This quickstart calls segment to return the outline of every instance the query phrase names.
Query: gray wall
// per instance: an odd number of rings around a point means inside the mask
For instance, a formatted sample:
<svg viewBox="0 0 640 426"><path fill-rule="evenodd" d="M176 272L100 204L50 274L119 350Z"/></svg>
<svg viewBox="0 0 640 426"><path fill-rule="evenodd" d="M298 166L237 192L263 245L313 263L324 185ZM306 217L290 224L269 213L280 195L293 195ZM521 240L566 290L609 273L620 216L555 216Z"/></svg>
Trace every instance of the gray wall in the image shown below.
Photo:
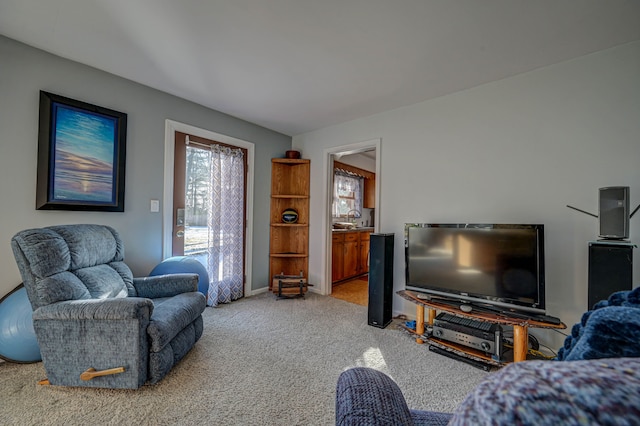
<svg viewBox="0 0 640 426"><path fill-rule="evenodd" d="M292 144L311 160L311 210L318 213L311 216L310 240L321 242L310 246L310 281L318 284L327 282L324 269L327 240L321 212L326 211L322 194L327 181L323 164L327 149L381 137L380 168L377 183L381 185L379 232L395 232L394 285L396 291L404 288L403 225L408 222L544 223L546 236L547 311L571 326L587 308L588 242L597 238L598 220L566 208L567 204L597 213L598 187L619 185L630 186L632 208L640 203L640 42L634 42L422 103L296 136ZM393 303L394 312L415 315L414 306L395 295ZM631 220L631 242L640 243L640 213ZM639 249L635 249L634 267L635 284L640 277ZM549 332L554 347L558 347L564 337Z"/></svg>
<svg viewBox="0 0 640 426"><path fill-rule="evenodd" d="M268 286L269 216L270 173L271 157L283 157L283 152L292 147L290 137L95 69L43 52L0 35L0 240L0 270L4 271L0 283L0 298L22 282L10 249L10 238L21 229L57 224L78 223L97 223L110 225L120 231L126 247L126 259L136 276L145 275L162 259L162 214L149 212L149 199L159 199L162 206L165 118L255 143L254 227L253 236L253 289ZM125 213L38 211L35 206L39 90L46 91L128 113ZM127 58L112 58L119 61Z"/></svg>

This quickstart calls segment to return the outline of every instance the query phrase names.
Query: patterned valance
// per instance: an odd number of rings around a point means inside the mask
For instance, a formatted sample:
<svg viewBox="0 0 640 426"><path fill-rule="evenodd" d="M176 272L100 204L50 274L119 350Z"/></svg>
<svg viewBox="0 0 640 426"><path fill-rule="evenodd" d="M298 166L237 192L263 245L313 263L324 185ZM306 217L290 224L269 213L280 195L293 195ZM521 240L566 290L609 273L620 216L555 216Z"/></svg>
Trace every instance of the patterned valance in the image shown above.
<svg viewBox="0 0 640 426"><path fill-rule="evenodd" d="M374 179L376 174L363 169L343 163L334 160L334 172L342 173L346 176L354 176L363 178L368 179Z"/></svg>

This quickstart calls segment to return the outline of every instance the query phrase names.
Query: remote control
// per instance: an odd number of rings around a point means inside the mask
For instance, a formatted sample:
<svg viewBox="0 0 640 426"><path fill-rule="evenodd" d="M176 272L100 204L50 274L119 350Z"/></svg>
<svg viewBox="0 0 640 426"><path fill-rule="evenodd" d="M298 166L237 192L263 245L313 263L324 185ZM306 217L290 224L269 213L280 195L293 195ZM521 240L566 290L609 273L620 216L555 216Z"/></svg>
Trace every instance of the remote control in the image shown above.
<svg viewBox="0 0 640 426"><path fill-rule="evenodd" d="M506 310L504 311L502 311L501 314L507 316L507 317L511 317L525 319L532 319L532 316L530 315L525 314L517 312Z"/></svg>
<svg viewBox="0 0 640 426"><path fill-rule="evenodd" d="M501 314L508 316L517 318L528 319L536 321L545 322L557 325L561 323L560 319L552 316L542 315L534 315L536 314L529 315L522 313L510 311L502 311Z"/></svg>
<svg viewBox="0 0 640 426"><path fill-rule="evenodd" d="M543 322L547 322L552 324L557 325L561 323L560 319L552 316L542 315L538 315L540 316L535 316L533 319Z"/></svg>

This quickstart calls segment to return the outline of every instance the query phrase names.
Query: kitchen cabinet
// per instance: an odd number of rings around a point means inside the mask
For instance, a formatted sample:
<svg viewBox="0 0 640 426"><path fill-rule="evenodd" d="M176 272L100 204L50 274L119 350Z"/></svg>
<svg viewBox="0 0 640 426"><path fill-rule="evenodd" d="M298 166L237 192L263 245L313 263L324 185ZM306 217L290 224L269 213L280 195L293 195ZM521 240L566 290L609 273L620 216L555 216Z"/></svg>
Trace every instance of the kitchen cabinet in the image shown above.
<svg viewBox="0 0 640 426"><path fill-rule="evenodd" d="M341 281L344 277L344 233L340 232L334 232L332 235L332 282Z"/></svg>
<svg viewBox="0 0 640 426"><path fill-rule="evenodd" d="M369 228L364 230L346 231L333 231L332 236L332 283L348 279L368 273L368 263L370 232Z"/></svg>
<svg viewBox="0 0 640 426"><path fill-rule="evenodd" d="M343 262L344 272L344 278L350 278L358 275L359 257L359 232L348 232L345 234L344 249L344 258Z"/></svg>
<svg viewBox="0 0 640 426"><path fill-rule="evenodd" d="M363 274L369 272L369 260L370 238L370 232L361 232L359 236L359 252L358 275Z"/></svg>
<svg viewBox="0 0 640 426"><path fill-rule="evenodd" d="M372 175L374 176L364 179L364 188L362 201L363 205L363 208L368 208L372 209L375 208L375 174Z"/></svg>

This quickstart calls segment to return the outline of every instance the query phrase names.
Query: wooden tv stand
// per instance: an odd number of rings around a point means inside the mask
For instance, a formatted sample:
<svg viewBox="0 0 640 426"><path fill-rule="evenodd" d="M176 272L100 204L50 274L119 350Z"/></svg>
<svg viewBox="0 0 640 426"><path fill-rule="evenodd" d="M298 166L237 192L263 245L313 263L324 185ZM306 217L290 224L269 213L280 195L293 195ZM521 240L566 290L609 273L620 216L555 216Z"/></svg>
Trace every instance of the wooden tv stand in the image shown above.
<svg viewBox="0 0 640 426"><path fill-rule="evenodd" d="M442 311L469 318L513 327L513 362L525 361L528 350L528 327L536 328L565 329L567 325L563 323L557 324L513 317L509 317L505 315L474 310L470 312L463 312L458 307L443 303L439 303L436 297L430 300L419 298L417 292L402 290L396 293L407 300L416 304L416 343L421 344L427 341L436 345L472 358L478 358L482 361L498 366L502 364L497 362L483 352L461 345L433 338L427 338L423 337L425 330L425 308L427 308L427 324L433 325L437 310Z"/></svg>

